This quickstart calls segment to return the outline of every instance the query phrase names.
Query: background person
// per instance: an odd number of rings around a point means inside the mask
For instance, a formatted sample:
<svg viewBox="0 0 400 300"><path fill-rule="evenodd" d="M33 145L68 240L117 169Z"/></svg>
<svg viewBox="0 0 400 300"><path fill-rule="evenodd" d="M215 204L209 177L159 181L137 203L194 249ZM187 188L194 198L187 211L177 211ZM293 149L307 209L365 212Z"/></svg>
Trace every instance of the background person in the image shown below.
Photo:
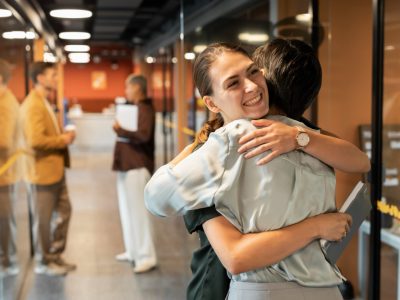
<svg viewBox="0 0 400 300"><path fill-rule="evenodd" d="M27 176L32 189L31 206L33 218L32 227L36 263L35 270L36 274L43 274L51 276L62 275L75 269L76 265L66 262L61 256L65 249L67 240L68 228L71 215L71 205L66 184L65 167L69 167L69 161L68 146L73 142L75 135L74 131L62 132L56 116L48 100L51 95L55 93L57 86L57 71L54 63L36 62L30 68L30 76L34 86L22 104L22 117L27 145L34 151L34 165Z"/></svg>
<svg viewBox="0 0 400 300"><path fill-rule="evenodd" d="M19 268L17 264L16 231L16 227L14 211L14 206L16 198L15 184L17 179L14 165L0 174L0 274L9 275L15 275L19 272ZM19 105L18 101L12 93L7 87L8 82L11 76L11 68L8 62L0 58L0 167L4 166L7 161L16 151L16 142L18 138L18 127Z"/></svg>
<svg viewBox="0 0 400 300"><path fill-rule="evenodd" d="M144 188L150 177L154 169L154 150L155 112L152 104L152 100L147 97L147 82L144 76L131 74L126 80L126 87L125 91L127 100L127 104L137 105L138 109L137 131L130 131L126 130L116 121L113 128L117 135L117 140L114 151L114 159L112 169L117 172L117 189L125 252L116 256L116 260L134 262L135 265L133 269L135 273L140 273L148 271L154 268L157 264L157 260L151 232L151 226L148 213L145 207L143 194Z"/></svg>

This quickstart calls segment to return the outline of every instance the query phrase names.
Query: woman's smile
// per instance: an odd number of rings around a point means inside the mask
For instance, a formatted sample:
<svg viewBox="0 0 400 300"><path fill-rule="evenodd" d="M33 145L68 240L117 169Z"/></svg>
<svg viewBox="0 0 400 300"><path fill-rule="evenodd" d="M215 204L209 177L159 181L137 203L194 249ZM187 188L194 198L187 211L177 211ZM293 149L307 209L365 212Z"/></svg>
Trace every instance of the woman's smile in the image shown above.
<svg viewBox="0 0 400 300"><path fill-rule="evenodd" d="M261 104L262 98L263 100L262 93L260 93L254 97L243 102L243 106L255 106L259 104Z"/></svg>

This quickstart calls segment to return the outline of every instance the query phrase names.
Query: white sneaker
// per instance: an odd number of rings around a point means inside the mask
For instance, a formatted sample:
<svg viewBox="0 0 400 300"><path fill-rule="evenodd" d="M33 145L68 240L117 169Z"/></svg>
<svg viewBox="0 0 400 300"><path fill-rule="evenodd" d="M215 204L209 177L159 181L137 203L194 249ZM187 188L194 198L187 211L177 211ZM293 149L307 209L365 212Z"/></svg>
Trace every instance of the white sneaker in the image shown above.
<svg viewBox="0 0 400 300"><path fill-rule="evenodd" d="M18 274L20 270L17 264L13 264L6 267L4 266L0 266L0 277L3 277L14 276Z"/></svg>
<svg viewBox="0 0 400 300"><path fill-rule="evenodd" d="M156 262L144 261L144 262L137 264L133 269L134 272L138 274L138 273L142 273L150 271L155 268L156 268L157 264Z"/></svg>
<svg viewBox="0 0 400 300"><path fill-rule="evenodd" d="M40 264L36 265L34 270L36 274L40 274L50 276L63 276L67 274L69 272L68 271L65 267L57 265L58 264L52 263L48 263L50 264Z"/></svg>
<svg viewBox="0 0 400 300"><path fill-rule="evenodd" d="M127 252L126 252L119 254L115 256L115 259L118 261L123 262L128 261L126 262L131 262L133 261L129 256Z"/></svg>

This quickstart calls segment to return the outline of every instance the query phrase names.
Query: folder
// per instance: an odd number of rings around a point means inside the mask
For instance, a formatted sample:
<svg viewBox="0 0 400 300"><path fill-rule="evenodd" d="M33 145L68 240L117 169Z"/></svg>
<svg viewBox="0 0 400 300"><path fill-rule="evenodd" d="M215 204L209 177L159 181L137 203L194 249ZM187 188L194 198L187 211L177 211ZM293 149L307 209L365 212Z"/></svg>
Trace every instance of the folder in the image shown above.
<svg viewBox="0 0 400 300"><path fill-rule="evenodd" d="M116 106L116 119L122 128L126 130L134 132L137 131L138 127L138 109L137 105L123 104L119 104L117 105Z"/></svg>
<svg viewBox="0 0 400 300"><path fill-rule="evenodd" d="M331 264L335 264L338 259L342 254L345 248L346 248L352 237L358 230L358 229L369 214L372 207L371 204L368 190L367 185L359 181L344 203L338 212L344 212L352 216L352 224L349 231L347 232L346 237L339 241L329 241L321 239L320 242L326 258Z"/></svg>

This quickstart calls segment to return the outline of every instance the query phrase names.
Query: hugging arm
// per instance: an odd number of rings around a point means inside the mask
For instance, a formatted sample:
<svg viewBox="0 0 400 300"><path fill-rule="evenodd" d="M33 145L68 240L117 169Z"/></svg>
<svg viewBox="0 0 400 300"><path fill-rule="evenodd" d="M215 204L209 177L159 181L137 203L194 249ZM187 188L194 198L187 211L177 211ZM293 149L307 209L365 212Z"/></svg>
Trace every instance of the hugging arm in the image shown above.
<svg viewBox="0 0 400 300"><path fill-rule="evenodd" d="M244 234L237 230L225 217L221 216L211 219L203 223L203 228L212 246L225 268L232 274L236 274L264 267L278 262L297 251L306 246L311 242L316 239L322 238L333 241L340 240L351 225L351 216L341 213L327 213L308 218L296 224L272 231L268 231L257 233L250 233Z"/></svg>
<svg viewBox="0 0 400 300"><path fill-rule="evenodd" d="M221 179L224 173L224 166L227 155L228 143L225 136L212 135L208 140L199 150L189 154L192 146L189 146L182 152L169 164L165 165L158 169L147 184L144 191L146 207L155 215L162 216L182 215L189 210L197 209L212 206L215 194L221 183Z"/></svg>
<svg viewBox="0 0 400 300"><path fill-rule="evenodd" d="M262 119L260 120L253 120L252 123L259 128L243 136L239 141L242 146L238 149L242 153L248 151L244 157L249 158L255 156L268 150L272 152L259 160L259 164L264 164L283 153L289 152L296 149L296 142L297 128L285 124L277 121ZM315 157L330 166L341 171L348 172L368 172L370 168L370 162L366 154L349 142L332 136L325 135L309 129L305 128L310 137L310 143L302 150Z"/></svg>

